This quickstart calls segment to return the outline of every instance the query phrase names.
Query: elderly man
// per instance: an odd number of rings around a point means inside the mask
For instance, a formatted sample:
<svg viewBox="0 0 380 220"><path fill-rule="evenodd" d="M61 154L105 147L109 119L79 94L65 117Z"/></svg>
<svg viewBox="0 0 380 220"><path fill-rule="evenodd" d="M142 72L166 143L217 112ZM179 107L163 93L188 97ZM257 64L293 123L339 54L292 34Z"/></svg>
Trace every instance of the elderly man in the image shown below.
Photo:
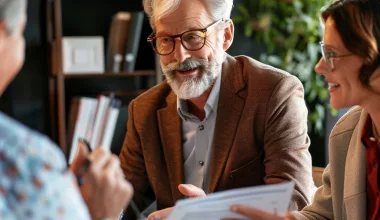
<svg viewBox="0 0 380 220"><path fill-rule="evenodd" d="M145 207L150 200L156 200L158 210L173 206L178 199L203 194L196 187L202 189L207 193L247 186L278 183L286 181L296 181L290 209L295 210L301 209L310 202L312 181L311 174L311 159L308 149L310 143L307 133L307 110L303 97L303 86L297 78L285 72L244 56L232 57L225 52L233 42L234 27L230 17L233 0L143 0L144 8L149 17L153 32L148 39L156 53L160 55L161 66L166 78L164 82L138 97L130 103L128 129L120 156L122 168L126 177L133 185L135 192L134 200L140 208Z"/></svg>
<svg viewBox="0 0 380 220"><path fill-rule="evenodd" d="M0 219L24 219L33 220L50 219L85 220L118 219L122 209L127 205L133 193L132 188L128 182L124 179L118 158L98 147L90 156L86 148L81 145L70 169L77 174L84 166L87 157L92 162L88 167L88 171L83 173L83 184L78 188L72 172L67 169L65 160L63 155L53 143L45 137L31 130L0 113ZM0 0L0 96L20 69L24 61L24 49L25 45L23 32L26 21L26 0Z"/></svg>

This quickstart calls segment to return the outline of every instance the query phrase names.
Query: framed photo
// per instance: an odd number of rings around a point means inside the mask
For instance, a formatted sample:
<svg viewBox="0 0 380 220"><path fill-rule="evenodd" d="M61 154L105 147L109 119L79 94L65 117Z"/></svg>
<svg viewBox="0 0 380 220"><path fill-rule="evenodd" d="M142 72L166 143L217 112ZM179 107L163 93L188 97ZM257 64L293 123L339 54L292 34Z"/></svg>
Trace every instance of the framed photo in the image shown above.
<svg viewBox="0 0 380 220"><path fill-rule="evenodd" d="M63 37L62 41L63 59L63 70L64 74L83 74L87 73L92 74L98 73L100 74L104 73L104 43L103 37Z"/></svg>

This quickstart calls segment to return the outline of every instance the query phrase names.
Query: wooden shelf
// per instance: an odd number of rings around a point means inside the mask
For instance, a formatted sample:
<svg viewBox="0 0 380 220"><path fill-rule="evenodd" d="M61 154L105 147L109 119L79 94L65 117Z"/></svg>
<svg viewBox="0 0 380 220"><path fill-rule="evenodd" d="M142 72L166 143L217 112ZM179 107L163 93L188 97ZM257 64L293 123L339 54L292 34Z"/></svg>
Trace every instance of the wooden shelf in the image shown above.
<svg viewBox="0 0 380 220"><path fill-rule="evenodd" d="M47 19L46 23L49 60L48 79L50 126L52 139L58 143L67 159L70 151L71 143L67 143L68 138L67 131L68 119L71 99L76 96L85 96L94 97L100 94L114 94L117 99L121 100L124 108L126 108L129 102L153 86L162 81L162 76L158 62L158 56L155 56L155 66L146 69L134 71L109 72L99 73L94 72L86 73L85 72L79 73L63 74L63 48L62 41L63 35L62 31L65 30L72 33L71 28L72 24L76 23L78 16L82 16L82 10L76 11L76 15L67 14L62 20L62 9L65 8L65 11L69 11L76 6L76 1L50 0L46 2L45 8ZM104 25L108 24L116 12L121 9L117 5L105 8L104 16L98 21L102 23L101 27L95 24L88 27L86 21L78 23L73 34L66 35L69 36L109 36L110 27L104 29ZM146 44L148 52L154 54L150 47ZM72 2L64 6L61 2ZM69 28L63 28L64 22ZM129 7L122 11L129 11ZM116 0L121 4L122 0ZM86 15L93 15L92 12ZM145 50L139 50L139 53ZM79 30L83 27L83 31ZM125 113L129 113L124 109Z"/></svg>
<svg viewBox="0 0 380 220"><path fill-rule="evenodd" d="M67 79L76 79L95 78L109 78L126 77L131 76L129 77L138 76L155 76L156 74L157 73L153 70L139 70L141 71L127 72L120 72L116 73L112 72L98 73L82 73L68 74L64 74L64 78ZM52 75L52 77L56 77L56 75Z"/></svg>

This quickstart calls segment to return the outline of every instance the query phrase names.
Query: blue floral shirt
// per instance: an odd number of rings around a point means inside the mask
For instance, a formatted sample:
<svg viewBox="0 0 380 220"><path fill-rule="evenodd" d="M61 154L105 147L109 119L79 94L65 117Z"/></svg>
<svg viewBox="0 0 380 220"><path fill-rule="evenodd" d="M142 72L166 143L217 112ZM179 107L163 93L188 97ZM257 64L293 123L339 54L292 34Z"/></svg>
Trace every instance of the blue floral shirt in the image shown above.
<svg viewBox="0 0 380 220"><path fill-rule="evenodd" d="M60 151L57 146L46 137L34 132L0 112L0 219L57 220L65 219L76 220L85 220L90 219L87 207L86 207L75 183L75 179L71 173L66 171L66 165L63 154Z"/></svg>

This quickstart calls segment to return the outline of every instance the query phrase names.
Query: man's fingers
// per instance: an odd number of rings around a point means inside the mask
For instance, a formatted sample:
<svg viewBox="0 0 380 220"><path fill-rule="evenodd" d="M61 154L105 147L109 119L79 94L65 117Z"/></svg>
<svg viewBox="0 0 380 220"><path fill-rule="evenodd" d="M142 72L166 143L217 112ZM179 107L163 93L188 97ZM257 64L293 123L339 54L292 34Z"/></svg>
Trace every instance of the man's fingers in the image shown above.
<svg viewBox="0 0 380 220"><path fill-rule="evenodd" d="M163 220L167 218L172 211L173 209L173 207L169 207L171 208L168 208L157 211L154 212L148 216L148 220Z"/></svg>
<svg viewBox="0 0 380 220"><path fill-rule="evenodd" d="M107 164L105 166L105 170L112 172L117 172L120 168L120 162L117 156L115 155L111 155L108 159Z"/></svg>
<svg viewBox="0 0 380 220"><path fill-rule="evenodd" d="M205 196L205 194L203 190L190 184L180 184L178 187L179 191L184 195L188 197L200 197ZM167 218L172 211L174 207L170 207L172 208L169 208L161 210L154 212L150 215L149 214L148 220L163 220Z"/></svg>
<svg viewBox="0 0 380 220"><path fill-rule="evenodd" d="M191 184L180 184L178 187L179 191L185 196L189 197L190 198L198 197L202 197L206 196L205 192L201 189Z"/></svg>
<svg viewBox="0 0 380 220"><path fill-rule="evenodd" d="M87 148L83 142L79 141L78 142L78 146L77 151L71 164L69 169L74 173L75 173L76 175L79 170L84 164L89 154L89 152Z"/></svg>
<svg viewBox="0 0 380 220"><path fill-rule="evenodd" d="M90 159L92 163L91 169L96 170L103 169L101 168L105 167L111 155L110 152L107 151L102 148L96 148L92 154L91 152Z"/></svg>

